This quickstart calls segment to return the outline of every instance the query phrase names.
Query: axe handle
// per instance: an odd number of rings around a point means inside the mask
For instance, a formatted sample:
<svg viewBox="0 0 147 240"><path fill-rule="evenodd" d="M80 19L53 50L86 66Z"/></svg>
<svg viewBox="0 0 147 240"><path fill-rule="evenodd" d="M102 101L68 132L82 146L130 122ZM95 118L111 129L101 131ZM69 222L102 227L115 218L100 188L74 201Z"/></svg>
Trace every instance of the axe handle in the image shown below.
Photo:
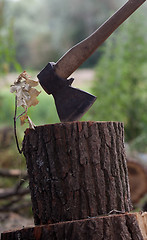
<svg viewBox="0 0 147 240"><path fill-rule="evenodd" d="M92 34L87 38L79 43L73 47L68 51L59 59L55 65L55 70L56 74L62 78L68 78L88 57L106 40L123 22L138 8L147 0L130 0L127 2L112 16Z"/></svg>

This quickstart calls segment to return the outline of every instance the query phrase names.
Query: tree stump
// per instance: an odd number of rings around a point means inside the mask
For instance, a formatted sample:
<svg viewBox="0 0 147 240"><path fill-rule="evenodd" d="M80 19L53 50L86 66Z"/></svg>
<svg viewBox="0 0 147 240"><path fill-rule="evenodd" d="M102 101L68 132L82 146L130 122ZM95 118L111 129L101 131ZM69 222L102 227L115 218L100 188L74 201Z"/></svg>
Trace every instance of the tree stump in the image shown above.
<svg viewBox="0 0 147 240"><path fill-rule="evenodd" d="M62 123L36 127L35 131L28 129L25 135L23 149L27 164L33 208L34 218L36 225L87 218L109 213L113 209L123 212L129 212L132 208L130 200L130 193L128 181L128 174L124 147L123 132L123 127L122 123L114 122L74 122L70 123Z"/></svg>
<svg viewBox="0 0 147 240"><path fill-rule="evenodd" d="M27 129L25 133L23 144L23 152L25 156L27 165L34 218L35 227L2 234L2 239L38 239L70 239L68 240L77 239L93 239L111 239L142 240L143 238L139 228L138 222L135 214L128 214L132 208L128 178L128 174L124 144L124 133L123 124L118 122L71 122L65 123L53 124L35 127L35 130ZM117 212L121 214L109 216L109 214Z"/></svg>

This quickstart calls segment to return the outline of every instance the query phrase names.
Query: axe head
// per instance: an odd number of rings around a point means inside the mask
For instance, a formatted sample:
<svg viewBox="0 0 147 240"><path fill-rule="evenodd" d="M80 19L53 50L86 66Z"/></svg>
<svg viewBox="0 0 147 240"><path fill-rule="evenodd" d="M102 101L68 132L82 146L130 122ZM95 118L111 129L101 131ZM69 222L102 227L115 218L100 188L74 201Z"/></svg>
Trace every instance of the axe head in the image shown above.
<svg viewBox="0 0 147 240"><path fill-rule="evenodd" d="M73 121L78 120L85 114L94 102L96 99L96 97L81 90L74 88L70 86L67 86L60 91L55 94L53 94L54 99L55 99L56 108L61 122Z"/></svg>
<svg viewBox="0 0 147 240"><path fill-rule="evenodd" d="M83 91L76 88L71 87L71 85L73 81L73 79L69 79L69 80L61 78L55 73L54 68L54 63L48 63L46 67L39 73L37 77L38 77L40 83L43 88L48 94L52 94L54 98L57 111L61 122L73 121L78 120L85 114L94 102L96 99L96 97L88 93Z"/></svg>

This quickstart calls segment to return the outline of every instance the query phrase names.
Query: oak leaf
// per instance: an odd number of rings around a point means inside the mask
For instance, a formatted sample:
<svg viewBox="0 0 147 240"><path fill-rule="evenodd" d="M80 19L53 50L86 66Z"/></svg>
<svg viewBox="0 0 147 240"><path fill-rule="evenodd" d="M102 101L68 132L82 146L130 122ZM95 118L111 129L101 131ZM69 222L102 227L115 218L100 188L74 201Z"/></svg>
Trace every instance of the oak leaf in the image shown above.
<svg viewBox="0 0 147 240"><path fill-rule="evenodd" d="M41 92L34 88L35 87L38 85L38 81L31 80L30 77L25 70L18 77L14 84L10 86L10 91L11 93L15 93L17 102L16 108L22 106L25 110L24 112L17 117L15 116L16 120L18 118L20 118L21 125L22 125L27 122L29 123L29 127L33 129L34 129L35 126L30 118L27 114L28 108L32 106L36 106L39 102L37 98L37 97L40 93Z"/></svg>

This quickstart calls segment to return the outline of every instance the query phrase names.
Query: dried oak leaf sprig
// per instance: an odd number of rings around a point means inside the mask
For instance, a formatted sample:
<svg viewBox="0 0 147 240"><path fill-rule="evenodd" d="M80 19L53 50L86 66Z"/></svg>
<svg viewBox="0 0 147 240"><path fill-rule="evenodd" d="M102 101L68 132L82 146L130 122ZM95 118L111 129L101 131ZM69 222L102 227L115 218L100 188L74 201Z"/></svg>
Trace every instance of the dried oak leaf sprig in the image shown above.
<svg viewBox="0 0 147 240"><path fill-rule="evenodd" d="M34 88L38 85L38 81L37 81L30 79L30 76L26 73L28 72L24 71L18 77L14 84L10 86L10 91L11 93L15 93L15 106L14 125L14 129L17 147L20 153L22 152L19 147L16 131L16 120L19 118L22 125L27 122L29 123L29 127L32 129L35 129L35 125L34 124L30 118L27 113L28 112L28 108L32 106L36 106L39 102L37 98L37 97L40 93L41 92ZM15 116L17 115L17 107L20 107L21 105L24 109L24 110L19 116Z"/></svg>

